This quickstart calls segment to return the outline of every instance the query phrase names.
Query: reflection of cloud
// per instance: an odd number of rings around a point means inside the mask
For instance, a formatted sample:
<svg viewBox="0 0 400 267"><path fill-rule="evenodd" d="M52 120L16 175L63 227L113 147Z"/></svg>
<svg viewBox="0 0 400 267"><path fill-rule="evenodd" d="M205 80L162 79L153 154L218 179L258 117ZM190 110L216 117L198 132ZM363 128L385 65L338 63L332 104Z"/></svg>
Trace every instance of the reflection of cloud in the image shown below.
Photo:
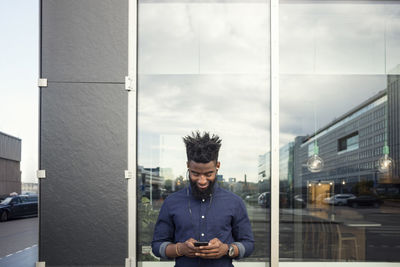
<svg viewBox="0 0 400 267"><path fill-rule="evenodd" d="M152 3L140 5L139 26L139 73L148 74L181 74L200 73L204 74L215 73L257 73L262 74L267 72L269 65L267 60L268 54L268 37L267 16L268 12L266 3L175 3Z"/></svg>
<svg viewBox="0 0 400 267"><path fill-rule="evenodd" d="M246 172L250 177L256 177L257 157L269 150L269 53L268 12L266 3L200 3L167 3L159 2L140 5L139 54L139 133L143 140L143 146L138 159L145 161L150 156L146 154L146 146L157 141L161 135L181 136L197 129L219 133L223 139L221 157L224 175L239 178ZM347 3L332 3L284 4L280 6L280 59L281 73L292 73L296 75L281 75L280 86L280 144L284 145L293 140L296 136L310 134L353 108L385 87L385 76L378 75L400 63L400 40L399 5ZM165 148L163 153L180 160L170 160L165 157L163 162L177 168L184 164L181 151ZM181 145L171 141L172 148ZM147 134L158 138L144 138Z"/></svg>
<svg viewBox="0 0 400 267"><path fill-rule="evenodd" d="M383 4L337 3L333 4L321 3L311 4L289 4L281 5L280 11L281 15L280 20L281 72L286 73L358 74L384 74L386 70L391 68L400 62L399 44L400 38L398 23L398 16L400 9L400 5L396 4L392 5Z"/></svg>
<svg viewBox="0 0 400 267"><path fill-rule="evenodd" d="M268 80L263 75L224 75L220 76L214 75L151 75L139 77L139 136L149 135L159 135L166 142L158 146L172 157L178 157L185 160L175 161L174 166L163 166L179 169L186 161L183 143L181 137L197 129L210 131L220 135L223 140L223 145L221 151L221 159L222 163L221 172L230 177L242 177L245 172L249 178L257 178L257 157L268 150L269 119L268 114L269 109ZM140 153L138 159L146 161L146 153ZM154 140L141 145L148 148ZM174 139L169 138L165 139L167 135L175 136ZM167 147L179 147L178 151ZM164 164L168 158L164 156L164 161L159 163Z"/></svg>
<svg viewBox="0 0 400 267"><path fill-rule="evenodd" d="M280 96L280 128L282 133L292 134L293 136L312 134L316 130L325 126L336 118L344 114L385 88L386 84L386 76L382 75L370 76L362 75L282 75L280 83L281 87ZM315 109L316 122L314 118L314 111Z"/></svg>

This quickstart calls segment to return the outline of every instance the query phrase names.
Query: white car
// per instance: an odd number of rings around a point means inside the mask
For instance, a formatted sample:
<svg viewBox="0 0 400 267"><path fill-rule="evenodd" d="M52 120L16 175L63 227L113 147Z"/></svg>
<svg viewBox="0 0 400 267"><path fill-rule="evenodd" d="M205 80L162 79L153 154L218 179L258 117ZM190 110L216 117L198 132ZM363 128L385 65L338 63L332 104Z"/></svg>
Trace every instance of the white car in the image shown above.
<svg viewBox="0 0 400 267"><path fill-rule="evenodd" d="M347 205L347 200L349 199L353 199L356 197L352 194L337 194L331 197L326 198L322 201L326 204L333 205L337 205L341 206L343 205Z"/></svg>

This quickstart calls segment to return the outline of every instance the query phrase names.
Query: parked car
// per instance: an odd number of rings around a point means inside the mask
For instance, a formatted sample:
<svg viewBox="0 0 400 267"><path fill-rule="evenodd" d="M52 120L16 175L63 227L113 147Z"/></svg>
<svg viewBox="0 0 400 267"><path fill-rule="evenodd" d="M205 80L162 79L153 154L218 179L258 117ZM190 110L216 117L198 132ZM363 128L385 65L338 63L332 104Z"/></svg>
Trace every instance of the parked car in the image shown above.
<svg viewBox="0 0 400 267"><path fill-rule="evenodd" d="M306 198L306 197L302 195L295 195L293 198L293 202L294 208L305 208L307 205L306 200L305 202Z"/></svg>
<svg viewBox="0 0 400 267"><path fill-rule="evenodd" d="M38 195L13 195L5 198L0 204L0 221L6 221L11 218L23 217L28 216L37 216L38 212Z"/></svg>
<svg viewBox="0 0 400 267"><path fill-rule="evenodd" d="M265 208L269 208L270 206L270 192L262 192L258 197L258 203L261 207ZM288 208L288 203L289 205L287 194L283 192L280 192L279 203L279 207L282 208Z"/></svg>
<svg viewBox="0 0 400 267"><path fill-rule="evenodd" d="M258 198L258 203L261 207L265 207L264 208L269 206L269 204L270 192L264 192L260 194Z"/></svg>
<svg viewBox="0 0 400 267"><path fill-rule="evenodd" d="M343 205L347 205L348 200L356 198L355 195L351 194L336 194L336 195L326 198L325 198L323 202L326 204L333 205L337 205L341 206Z"/></svg>
<svg viewBox="0 0 400 267"><path fill-rule="evenodd" d="M352 207L355 208L356 208L360 206L368 206L379 207L383 202L382 200L372 195L360 195L360 196L350 199L347 200L347 204Z"/></svg>

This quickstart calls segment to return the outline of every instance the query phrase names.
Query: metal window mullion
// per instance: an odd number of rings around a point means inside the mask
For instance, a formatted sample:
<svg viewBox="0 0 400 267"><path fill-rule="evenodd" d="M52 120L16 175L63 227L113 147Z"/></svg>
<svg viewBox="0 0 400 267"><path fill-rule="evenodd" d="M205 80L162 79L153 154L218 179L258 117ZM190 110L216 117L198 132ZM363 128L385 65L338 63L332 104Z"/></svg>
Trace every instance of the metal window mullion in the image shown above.
<svg viewBox="0 0 400 267"><path fill-rule="evenodd" d="M270 0L270 78L270 91L271 95L270 99L271 103L271 195L270 193L271 201L271 241L270 239L271 244L270 259L271 267L279 267L279 0Z"/></svg>
<svg viewBox="0 0 400 267"><path fill-rule="evenodd" d="M137 205L136 200L137 156L136 158L137 152L136 150L137 146L137 29L138 25L137 21L138 15L138 0L129 0L129 4L128 41L128 76L131 80L130 85L130 91L128 91L128 161L128 170L132 175L131 179L127 179L128 187L128 257L126 266L136 266L137 257L136 253L137 235L136 228L137 230Z"/></svg>

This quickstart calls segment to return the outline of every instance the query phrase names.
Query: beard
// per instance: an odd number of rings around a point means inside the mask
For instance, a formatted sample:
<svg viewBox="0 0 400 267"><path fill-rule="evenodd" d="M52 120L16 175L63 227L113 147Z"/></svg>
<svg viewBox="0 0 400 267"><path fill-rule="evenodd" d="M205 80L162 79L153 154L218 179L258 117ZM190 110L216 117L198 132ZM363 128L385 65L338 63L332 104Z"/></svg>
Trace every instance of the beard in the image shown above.
<svg viewBox="0 0 400 267"><path fill-rule="evenodd" d="M213 192L216 179L210 182L207 188L203 190L199 189L195 181L194 183L190 178L190 184L193 196L198 199L206 199L210 198L210 197Z"/></svg>

